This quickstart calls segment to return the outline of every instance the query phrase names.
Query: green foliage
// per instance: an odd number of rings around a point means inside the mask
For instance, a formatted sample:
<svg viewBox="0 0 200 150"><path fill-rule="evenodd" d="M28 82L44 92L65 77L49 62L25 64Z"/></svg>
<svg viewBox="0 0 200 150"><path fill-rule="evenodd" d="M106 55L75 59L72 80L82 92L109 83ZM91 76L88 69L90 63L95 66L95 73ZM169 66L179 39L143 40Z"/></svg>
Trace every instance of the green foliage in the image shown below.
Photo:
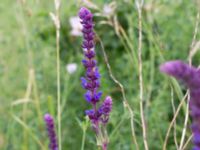
<svg viewBox="0 0 200 150"><path fill-rule="evenodd" d="M56 70L55 27L48 13L54 11L54 1L24 0L15 1L7 0L0 4L0 78L0 149L5 150L24 150L47 149L48 141L44 124L41 119L46 112L50 112L56 118L57 107L56 96ZM143 29L143 44L142 48L143 68L145 117L147 122L147 128L149 149L155 150L162 149L168 127L174 115L171 103L171 91L170 86L173 86L175 106L177 108L185 92L176 81L167 78L159 73L159 65L166 60L175 59L181 59L187 61L190 47L194 33L197 10L195 1L187 1L147 0L144 5L142 17ZM112 2L100 0L97 5L99 9L91 11L95 13L95 29L97 34L103 42L114 76L123 84L128 101L134 112L134 121L136 136L140 149L144 149L142 135L139 104L139 87L137 58L138 36L138 17L135 3L126 0L116 1L116 9L114 15L109 18L103 17L102 14L104 4ZM83 142L85 149L97 149L94 134L88 126L88 121L85 117L84 111L90 107L83 98L84 91L81 87L80 82L80 78L84 73L84 69L81 63L82 56L81 41L81 37L73 37L70 33L71 28L69 22L69 18L76 15L81 4L78 0L77 2L70 0L62 2L61 9L61 39L60 43L61 53L61 82L62 140L63 150L77 150L83 148ZM130 115L124 107L120 88L111 79L103 57L102 48L97 39L96 49L99 68L100 68L103 96L110 95L113 97L113 109L108 127L108 132L110 136L109 150L126 150L135 149L131 134ZM178 143L180 142L186 108L185 102L176 120L176 130ZM78 68L74 74L69 74L66 70L66 65L73 62L77 64ZM170 133L167 149L176 150L172 129ZM194 58L194 64L199 64L199 52ZM187 128L186 139L188 139L191 133L189 128ZM124 32L118 31L118 27L122 28ZM198 40L199 34L196 35Z"/></svg>

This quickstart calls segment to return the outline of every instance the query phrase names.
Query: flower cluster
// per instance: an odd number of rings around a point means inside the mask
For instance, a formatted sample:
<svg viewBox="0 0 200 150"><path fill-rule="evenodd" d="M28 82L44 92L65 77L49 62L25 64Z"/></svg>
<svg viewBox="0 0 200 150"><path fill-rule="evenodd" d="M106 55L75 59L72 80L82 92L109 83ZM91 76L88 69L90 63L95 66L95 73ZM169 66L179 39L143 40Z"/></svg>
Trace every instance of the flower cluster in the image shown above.
<svg viewBox="0 0 200 150"><path fill-rule="evenodd" d="M102 92L99 92L98 89L100 85L100 80L99 82L100 76L98 69L96 65L97 63L95 59L94 60L95 55L94 46L94 39L93 24L92 20L93 16L90 12L90 11L85 8L81 8L79 14L80 19L82 20L83 30L82 29L84 40L82 45L84 52L85 58L82 62L86 69L86 76L81 78L82 82L82 85L87 91L85 95L86 100L94 105L96 105L96 104L99 100L101 98Z"/></svg>
<svg viewBox="0 0 200 150"><path fill-rule="evenodd" d="M190 102L189 100L190 115L192 116L193 120L192 126L191 127L193 134L193 141L194 145L193 150L200 150L200 70L196 68L184 63L180 61L169 61L171 62L167 62L160 66L160 70L165 73L176 78L176 79L180 80L186 84L190 91Z"/></svg>
<svg viewBox="0 0 200 150"><path fill-rule="evenodd" d="M55 128L54 124L54 120L52 116L49 114L45 114L44 119L46 123L46 126L48 134L50 141L50 142L49 146L50 150L58 150L58 147L56 133L54 128Z"/></svg>
<svg viewBox="0 0 200 150"><path fill-rule="evenodd" d="M106 97L106 98L102 105L98 108L97 107L97 103L100 99L102 95L102 92L98 91L98 90L100 86L100 76L95 58L94 41L94 36L93 25L94 27L93 20L93 14L86 8L82 7L79 12L79 16L81 20L81 24L83 25L83 29L82 30L84 39L83 42L82 46L84 53L85 58L82 62L85 67L86 71L86 76L81 78L83 88L87 90L85 97L86 101L93 105L93 109L89 110L86 110L86 113L89 117L92 122L93 122L94 128L99 128L94 126L99 124L97 122L102 121L103 123L107 123L112 106L112 101L111 97Z"/></svg>

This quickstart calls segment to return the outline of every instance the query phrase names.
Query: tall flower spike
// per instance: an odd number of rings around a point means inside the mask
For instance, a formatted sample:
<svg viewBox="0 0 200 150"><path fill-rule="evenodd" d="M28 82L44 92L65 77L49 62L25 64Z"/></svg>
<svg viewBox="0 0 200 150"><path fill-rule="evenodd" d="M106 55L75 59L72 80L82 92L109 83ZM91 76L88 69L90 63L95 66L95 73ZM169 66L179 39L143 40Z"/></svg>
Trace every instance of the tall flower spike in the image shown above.
<svg viewBox="0 0 200 150"><path fill-rule="evenodd" d="M82 62L86 69L86 76L81 78L82 82L82 85L87 91L85 95L85 99L90 103L94 105L100 100L101 96L101 92L98 92L98 89L100 85L100 75L98 71L97 64L96 60L94 59L95 55L94 46L94 42L93 19L92 21L93 17L92 13L87 9L88 8L82 7L79 12L79 16L81 20L81 24L83 25L83 29L82 30L84 39L83 42L82 47L83 47L85 59Z"/></svg>
<svg viewBox="0 0 200 150"><path fill-rule="evenodd" d="M96 134L97 140L99 145L101 145L103 150L106 150L107 148L108 141L108 137L105 131L105 125L107 124L112 106L112 101L111 97L107 97L103 103L98 109L97 105L97 101L98 103L101 98L102 94L103 93L98 90L100 86L100 76L95 58L94 38L93 23L93 16L91 12L86 8L82 7L79 12L79 16L81 20L81 24L83 25L82 33L83 31L83 42L82 46L84 53L85 58L82 62L86 70L85 77L81 78L82 83L82 87L88 91L84 94L86 101L90 103L92 105L92 109L86 110L85 112L86 114L90 119L92 127Z"/></svg>
<svg viewBox="0 0 200 150"><path fill-rule="evenodd" d="M54 121L53 117L49 114L45 114L44 119L46 123L46 126L50 142L49 147L50 150L58 150L58 147L56 134L54 127L55 129Z"/></svg>
<svg viewBox="0 0 200 150"><path fill-rule="evenodd" d="M200 70L199 70L196 68L184 63L180 61L169 61L160 66L160 70L165 73L176 78L177 79L182 81L186 84L190 91L190 102L189 100L190 115L192 116L193 120L192 126L191 127L193 134L193 141L194 145L193 150L200 150Z"/></svg>

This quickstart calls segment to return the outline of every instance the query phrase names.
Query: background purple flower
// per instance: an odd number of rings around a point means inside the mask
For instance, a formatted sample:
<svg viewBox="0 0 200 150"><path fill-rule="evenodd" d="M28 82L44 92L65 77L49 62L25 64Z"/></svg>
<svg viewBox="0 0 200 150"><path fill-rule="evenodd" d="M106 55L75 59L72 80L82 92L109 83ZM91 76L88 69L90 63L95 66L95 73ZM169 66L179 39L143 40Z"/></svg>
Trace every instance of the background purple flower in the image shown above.
<svg viewBox="0 0 200 150"><path fill-rule="evenodd" d="M176 78L177 79L182 81L186 84L190 91L190 102L189 100L190 115L192 116L193 120L192 126L191 127L193 134L193 141L194 145L193 150L200 150L200 71L196 68L187 64L186 64L181 61L178 60L174 61L170 61L165 63L160 66L160 71L165 73Z"/></svg>
<svg viewBox="0 0 200 150"><path fill-rule="evenodd" d="M50 150L58 150L57 138L56 135L54 121L53 117L49 114L45 114L44 118L46 125L47 130L50 142L49 147Z"/></svg>

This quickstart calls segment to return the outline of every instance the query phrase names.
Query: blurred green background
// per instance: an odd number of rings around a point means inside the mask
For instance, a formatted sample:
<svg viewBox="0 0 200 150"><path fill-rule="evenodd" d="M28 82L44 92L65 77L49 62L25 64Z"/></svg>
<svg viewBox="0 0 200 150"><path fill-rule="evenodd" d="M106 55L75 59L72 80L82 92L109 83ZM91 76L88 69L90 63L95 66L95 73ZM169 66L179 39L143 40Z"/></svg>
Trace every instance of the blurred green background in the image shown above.
<svg viewBox="0 0 200 150"><path fill-rule="evenodd" d="M54 11L54 0L7 0L0 3L0 118L0 149L5 150L24 150L47 149L48 143L45 126L43 122L43 115L48 112L54 116L56 121L57 108L56 57L55 28L49 13ZM134 0L118 0L114 1L108 0L88 1L74 0L62 0L60 13L61 25L60 51L61 75L62 141L63 150L76 150L81 149L82 138L83 134L83 127L87 127L85 143L85 149L90 150L97 149L95 137L90 127L85 119L84 111L91 107L83 98L84 91L81 86L80 77L84 75L84 69L81 63L83 57L82 53L81 44L82 37L79 35L74 35L72 31L80 32L75 19L73 17L77 16L78 9L83 5L89 8L94 14L95 29L96 33L103 43L113 74L124 86L127 99L134 113L134 121L136 136L141 150L144 149L142 137L142 131L140 118L139 101L139 87L137 58L138 36L138 14L136 5ZM187 62L195 28L196 18L198 11L199 5L198 1L192 0L146 0L143 5L142 14L143 36L142 45L144 91L144 106L149 148L151 150L158 150L162 149L168 127L174 115L171 101L173 92L174 106L176 110L185 92L184 87L173 80L166 77L159 72L159 65L166 60L176 59L180 59ZM108 149L113 150L134 150L135 146L132 139L130 119L129 111L124 107L121 92L119 87L110 77L104 58L99 40L97 38L96 43L96 52L101 75L101 89L103 92L103 97L110 94L113 98L113 109L108 127L108 133L110 136L110 143ZM181 137L184 121L185 112L186 108L184 103L181 109L176 120L176 128L171 130L167 146L168 150L176 150L175 136L179 144ZM200 54L197 52L194 57L193 64L197 66L200 62ZM191 135L189 126L191 121L189 119L186 135L186 141ZM199 36L198 31L195 42L198 42ZM186 149L190 149L191 142L190 142ZM75 70L69 70L73 66Z"/></svg>

